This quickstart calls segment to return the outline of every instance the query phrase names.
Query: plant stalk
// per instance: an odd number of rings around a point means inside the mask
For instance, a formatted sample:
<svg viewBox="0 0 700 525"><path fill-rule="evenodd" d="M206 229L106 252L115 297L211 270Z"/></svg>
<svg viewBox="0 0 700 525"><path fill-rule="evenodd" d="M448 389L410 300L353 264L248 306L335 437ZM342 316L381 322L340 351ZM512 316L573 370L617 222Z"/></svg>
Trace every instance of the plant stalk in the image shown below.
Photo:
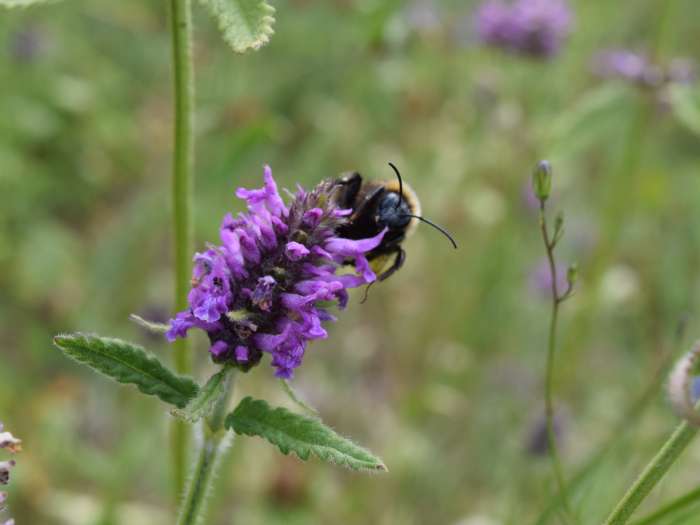
<svg viewBox="0 0 700 525"><path fill-rule="evenodd" d="M554 240L550 238L546 222L544 200L541 199L539 224L546 250L551 278L552 305L548 336L544 392L548 451L551 459L552 468L561 501L566 515L575 520L572 508L570 504L558 450L554 428L554 413L553 390L554 364L555 357L557 328L559 309L561 302L567 298L571 291L570 287L563 295L559 294L557 279L557 272L554 251L556 240L556 232Z"/></svg>
<svg viewBox="0 0 700 525"><path fill-rule="evenodd" d="M633 522L633 525L653 525L663 518L667 517L699 501L700 499L700 487L698 487L681 496L641 519Z"/></svg>
<svg viewBox="0 0 700 525"><path fill-rule="evenodd" d="M212 486L215 471L219 463L223 452L227 450L232 438L231 433L224 428L224 423L226 412L233 388L234 370L230 368L226 381L225 392L218 401L211 415L202 422L203 439L181 506L176 525L194 525L200 523L204 516L207 496Z"/></svg>
<svg viewBox="0 0 700 525"><path fill-rule="evenodd" d="M604 525L624 525L629 519L633 513L665 474L695 436L700 428L692 426L684 421L680 424L654 457L620 501L606 521Z"/></svg>
<svg viewBox="0 0 700 525"><path fill-rule="evenodd" d="M190 0L170 0L171 39L174 89L174 140L172 170L172 188L175 273L174 271L175 311L187 309L187 296L191 271L191 256L193 249L192 203L193 187L194 143L194 74L192 50L192 25ZM190 437L190 429L184 422L177 420L172 423L171 433L172 465L174 488L177 498L181 493L185 483L188 442ZM174 342L174 363L176 371L182 374L191 373L191 358L186 337Z"/></svg>

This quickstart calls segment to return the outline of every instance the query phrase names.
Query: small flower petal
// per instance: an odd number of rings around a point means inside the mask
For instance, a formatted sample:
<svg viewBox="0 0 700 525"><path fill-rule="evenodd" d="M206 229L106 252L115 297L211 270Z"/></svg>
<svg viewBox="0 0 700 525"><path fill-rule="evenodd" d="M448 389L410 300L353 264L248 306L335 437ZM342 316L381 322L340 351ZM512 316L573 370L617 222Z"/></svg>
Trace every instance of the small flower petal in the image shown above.
<svg viewBox="0 0 700 525"><path fill-rule="evenodd" d="M325 249L330 253L347 257L351 257L364 254L379 246L384 236L388 229L386 228L374 237L364 239L354 240L336 237L332 238L326 242Z"/></svg>
<svg viewBox="0 0 700 525"><path fill-rule="evenodd" d="M288 243L285 248L285 252L288 258L292 261L298 261L303 258L310 254L310 250L307 247L300 243L292 241Z"/></svg>

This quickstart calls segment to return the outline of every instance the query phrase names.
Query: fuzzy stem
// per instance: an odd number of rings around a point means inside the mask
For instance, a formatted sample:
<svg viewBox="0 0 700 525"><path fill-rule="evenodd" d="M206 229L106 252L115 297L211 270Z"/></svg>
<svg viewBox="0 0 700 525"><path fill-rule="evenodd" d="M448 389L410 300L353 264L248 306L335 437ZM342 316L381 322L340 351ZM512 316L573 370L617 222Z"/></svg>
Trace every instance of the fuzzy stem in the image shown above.
<svg viewBox="0 0 700 525"><path fill-rule="evenodd" d="M553 380L554 372L554 362L556 346L556 333L560 303L567 298L571 291L570 287L561 297L558 289L556 265L554 254L554 249L557 239L550 239L546 221L544 200L540 200L540 211L539 224L546 250L551 278L551 284L552 304L547 347L545 382L544 389L546 424L548 447L553 472L565 513L569 517L575 519L569 500L558 450L554 428Z"/></svg>
<svg viewBox="0 0 700 525"><path fill-rule="evenodd" d="M664 475L684 450L700 429L683 421L664 444L620 501L606 521L604 525L622 525L626 523L633 513Z"/></svg>
<svg viewBox="0 0 700 525"><path fill-rule="evenodd" d="M228 374L226 381L225 392L218 401L211 415L204 420L202 427L204 436L182 504L176 525L194 525L202 521L206 509L206 498L212 486L213 476L220 461L222 452L226 450L231 439L230 432L223 427L227 407L233 388L233 380L235 372L231 369Z"/></svg>
<svg viewBox="0 0 700 525"><path fill-rule="evenodd" d="M194 159L194 73L192 51L192 28L190 0L170 0L171 39L174 89L174 143L172 169L172 188L175 270L174 274L175 306L176 312L187 308L187 296L191 271L191 256L193 243L192 212L192 200L193 188L192 175ZM184 486L188 444L190 433L188 425L181 421L177 420L172 423L171 438L172 468L175 494L179 496ZM174 342L174 365L178 373L189 374L191 367L191 359L187 339L183 338Z"/></svg>

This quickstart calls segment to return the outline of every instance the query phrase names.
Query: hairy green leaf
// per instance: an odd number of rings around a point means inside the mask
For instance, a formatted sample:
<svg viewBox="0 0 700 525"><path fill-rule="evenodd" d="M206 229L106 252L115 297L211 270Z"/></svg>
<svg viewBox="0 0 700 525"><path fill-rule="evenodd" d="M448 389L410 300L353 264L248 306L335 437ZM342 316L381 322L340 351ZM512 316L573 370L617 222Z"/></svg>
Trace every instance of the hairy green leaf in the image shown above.
<svg viewBox="0 0 700 525"><path fill-rule="evenodd" d="M182 409L198 394L199 386L190 378L176 375L164 366L156 357L139 346L117 339L101 337L96 335L76 333L55 336L53 342L64 354L121 383L133 384L143 393L157 396L162 400Z"/></svg>
<svg viewBox="0 0 700 525"><path fill-rule="evenodd" d="M172 414L180 418L193 423L211 414L217 402L226 391L227 378L234 370L230 367L224 367L218 372L210 377L205 386L200 389L198 394L193 398L190 401L184 409L176 409L172 410Z"/></svg>
<svg viewBox="0 0 700 525"><path fill-rule="evenodd" d="M0 0L0 6L12 8L17 7L26 7L37 4L53 2L58 0Z"/></svg>
<svg viewBox="0 0 700 525"><path fill-rule="evenodd" d="M225 40L232 48L236 52L242 53L252 49L258 49L268 42L273 32L272 26L274 22L273 14L276 10L264 0L200 0L218 20L218 24Z"/></svg>
<svg viewBox="0 0 700 525"><path fill-rule="evenodd" d="M319 420L293 413L283 408L272 408L266 401L245 397L234 411L227 416L225 426L239 434L262 437L279 448L284 455L293 452L302 460L307 460L312 453L323 460L341 465L356 470L387 471L386 467L381 460L368 451L336 433Z"/></svg>

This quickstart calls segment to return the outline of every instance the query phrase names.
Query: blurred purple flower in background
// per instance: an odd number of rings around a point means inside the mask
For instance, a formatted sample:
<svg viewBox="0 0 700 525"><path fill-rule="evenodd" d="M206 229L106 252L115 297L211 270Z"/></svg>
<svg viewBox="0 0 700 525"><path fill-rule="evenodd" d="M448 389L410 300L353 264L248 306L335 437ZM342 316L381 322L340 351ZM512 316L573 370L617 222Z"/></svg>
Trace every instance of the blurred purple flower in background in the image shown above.
<svg viewBox="0 0 700 525"><path fill-rule="evenodd" d="M547 454L549 449L549 443L546 418L543 413L533 422L528 430L525 442L525 451L534 456L543 456ZM553 429L556 441L560 443L565 434L567 417L561 412L557 412L554 416L553 421Z"/></svg>
<svg viewBox="0 0 700 525"><path fill-rule="evenodd" d="M477 9L475 16L475 27L478 38L483 43L509 51L537 58L551 58L557 54L571 30L573 16L570 8L565 0L515 0L509 4L501 0L488 0Z"/></svg>
<svg viewBox="0 0 700 525"><path fill-rule="evenodd" d="M190 308L177 314L166 335L170 341L186 336L189 329L195 327L206 331L211 342L210 353L215 362L232 364L246 371L260 362L263 352L270 352L277 377L292 378L294 368L300 366L308 341L328 337L322 323L336 319L326 310L333 303L344 309L348 300L347 289L370 283L376 279L365 255L382 241L384 230L373 238L353 240L338 237L335 232L351 211L337 208L332 197L335 188L332 182L322 182L309 192L299 187L288 208L280 196L270 168L266 166L264 172L264 187L256 190L238 189L236 195L247 202L248 211L235 218L227 213L220 228L221 246L210 246L205 252L196 254L191 290L188 297ZM353 261L357 273L336 275L337 268L348 261Z"/></svg>
<svg viewBox="0 0 700 525"><path fill-rule="evenodd" d="M666 72L666 77L668 81L672 83L687 84L695 82L698 76L698 71L696 63L692 59L679 57L675 57L669 63Z"/></svg>
<svg viewBox="0 0 700 525"><path fill-rule="evenodd" d="M598 53L594 58L592 65L592 72L602 78L622 80L642 87L655 88L670 83L690 83L696 80L697 74L695 63L691 60L682 58L674 58L666 65L655 64L648 55L640 52L624 49L610 49Z"/></svg>
<svg viewBox="0 0 700 525"><path fill-rule="evenodd" d="M41 30L33 25L29 25L11 34L9 38L9 47L10 55L16 63L30 63L34 61L44 52L46 47L45 36Z"/></svg>
<svg viewBox="0 0 700 525"><path fill-rule="evenodd" d="M543 298L551 298L552 290L551 291L552 282L552 278L548 260L543 258L531 271L529 277L529 286L532 293ZM567 287L566 266L558 265L556 270L557 276L557 288L561 294Z"/></svg>
<svg viewBox="0 0 700 525"><path fill-rule="evenodd" d="M691 397L693 401L693 402L697 402L700 398L700 376L697 376L693 378L691 385Z"/></svg>
<svg viewBox="0 0 700 525"><path fill-rule="evenodd" d="M601 52L594 57L593 66L593 72L603 78L616 78L632 83L648 86L658 85L662 79L662 73L660 69L652 64L646 55L629 50L621 49L612 49Z"/></svg>

